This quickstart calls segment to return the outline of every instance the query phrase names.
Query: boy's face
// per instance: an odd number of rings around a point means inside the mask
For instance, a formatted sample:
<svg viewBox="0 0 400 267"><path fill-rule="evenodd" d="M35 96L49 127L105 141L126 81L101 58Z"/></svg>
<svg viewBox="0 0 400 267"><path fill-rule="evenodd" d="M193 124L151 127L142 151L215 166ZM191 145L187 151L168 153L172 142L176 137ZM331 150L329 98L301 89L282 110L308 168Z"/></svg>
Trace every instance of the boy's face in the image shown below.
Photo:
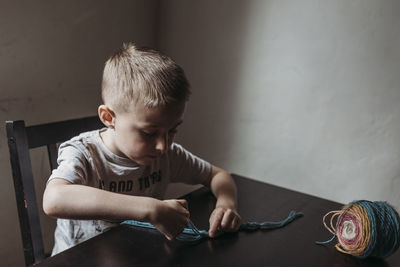
<svg viewBox="0 0 400 267"><path fill-rule="evenodd" d="M141 165L149 165L153 161L165 153L170 147L174 139L178 127L183 121L183 116L186 102L182 103L152 108L145 107L142 103L137 103L131 111L122 113L115 114L113 141L117 154L128 158Z"/></svg>

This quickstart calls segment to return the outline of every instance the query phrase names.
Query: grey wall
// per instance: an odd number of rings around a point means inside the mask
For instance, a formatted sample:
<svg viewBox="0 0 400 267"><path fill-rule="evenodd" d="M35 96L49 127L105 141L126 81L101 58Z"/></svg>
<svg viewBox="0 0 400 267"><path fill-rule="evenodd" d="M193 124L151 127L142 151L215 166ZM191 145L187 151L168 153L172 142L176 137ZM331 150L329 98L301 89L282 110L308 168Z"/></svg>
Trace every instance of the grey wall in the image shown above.
<svg viewBox="0 0 400 267"><path fill-rule="evenodd" d="M24 119L28 125L93 115L97 114L97 107L100 103L100 87L103 64L110 54L125 41L134 41L141 45L154 46L156 41L155 26L156 1L139 0L130 1L39 1L1 0L0 5L0 119L0 167L2 174L0 181L0 209L2 213L0 232L0 257L2 266L24 266L14 191L11 175L4 125L4 120ZM44 180L50 175L44 150L37 150L32 152L33 164L36 174ZM46 247L51 248L54 221L44 217L41 222L46 234ZM42 193L44 183L40 180L35 190ZM39 198L41 204L41 194L37 193Z"/></svg>
<svg viewBox="0 0 400 267"><path fill-rule="evenodd" d="M311 0L297 1L272 0L268 1L162 1L159 29L159 48L176 59L185 68L193 87L193 94L180 135L181 140L184 145L215 164L237 173L275 184L345 203L357 199L386 200L400 208L400 61L400 1L351 0L324 1Z"/></svg>

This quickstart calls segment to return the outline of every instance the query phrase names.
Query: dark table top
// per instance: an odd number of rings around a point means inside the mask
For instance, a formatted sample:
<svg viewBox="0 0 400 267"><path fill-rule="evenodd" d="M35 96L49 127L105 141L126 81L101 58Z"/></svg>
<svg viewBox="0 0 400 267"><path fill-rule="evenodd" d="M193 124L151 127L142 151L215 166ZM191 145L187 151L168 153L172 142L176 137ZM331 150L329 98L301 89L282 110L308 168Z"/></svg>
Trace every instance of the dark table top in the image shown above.
<svg viewBox="0 0 400 267"><path fill-rule="evenodd" d="M48 259L37 265L41 267L50 266L164 266L336 266L400 266L400 250L384 260L372 259L363 260L338 252L334 247L335 241L325 246L317 245L313 242L327 240L332 236L324 227L322 223L323 215L332 210L340 209L342 204L301 193L242 177L237 175L233 175L238 187L239 212L244 221L279 221L287 217L291 209L304 213L304 217L299 218L283 228L268 231L244 232L224 235L216 239L203 241L195 245L189 245L176 241L169 241L157 231L149 229L141 229L126 225L119 226ZM208 230L208 218L214 207L215 199L207 188L201 188L183 197L188 200L192 220L199 229Z"/></svg>

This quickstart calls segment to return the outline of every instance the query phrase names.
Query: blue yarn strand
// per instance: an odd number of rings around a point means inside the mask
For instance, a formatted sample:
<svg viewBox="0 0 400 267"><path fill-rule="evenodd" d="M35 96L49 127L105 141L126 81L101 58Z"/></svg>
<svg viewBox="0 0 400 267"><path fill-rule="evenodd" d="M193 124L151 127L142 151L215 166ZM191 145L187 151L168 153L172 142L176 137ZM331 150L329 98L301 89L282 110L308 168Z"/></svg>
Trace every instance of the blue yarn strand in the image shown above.
<svg viewBox="0 0 400 267"><path fill-rule="evenodd" d="M322 245L327 244L331 242L336 238L336 234L334 234L329 240L325 241L315 241L315 244Z"/></svg>
<svg viewBox="0 0 400 267"><path fill-rule="evenodd" d="M304 214L300 212L291 211L288 217L282 221L276 222L264 222L260 223L254 222L249 222L241 224L239 230L245 231L267 230L280 228L285 226L293 221L297 218L302 217ZM185 228L176 238L178 240L185 243L191 244L200 242L202 240L210 238L209 236L209 232L204 230L199 230L190 219L189 224L188 223L189 228ZM155 226L149 223L131 220L128 220L121 223L122 224L138 227L152 229L156 229ZM218 237L224 234L224 232L220 232L215 236Z"/></svg>

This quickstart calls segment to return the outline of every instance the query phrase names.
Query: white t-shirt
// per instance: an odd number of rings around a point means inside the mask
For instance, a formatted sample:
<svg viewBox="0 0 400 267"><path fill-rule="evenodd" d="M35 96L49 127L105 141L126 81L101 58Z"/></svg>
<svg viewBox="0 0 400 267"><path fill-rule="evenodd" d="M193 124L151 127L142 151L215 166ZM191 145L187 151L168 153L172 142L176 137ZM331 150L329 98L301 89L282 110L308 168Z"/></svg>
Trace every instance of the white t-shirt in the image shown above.
<svg viewBox="0 0 400 267"><path fill-rule="evenodd" d="M209 177L211 170L211 164L195 156L176 143L172 144L168 152L148 166L142 166L129 159L120 157L112 153L105 145L100 136L100 132L107 128L102 129L83 133L60 145L58 153L58 168L53 171L49 179L62 178L72 183L99 188L104 190L138 196L147 196L162 199L169 183L180 182L190 184L201 184ZM80 220L58 219L55 234L55 243L52 256L83 241L95 236L119 224L100 220Z"/></svg>

